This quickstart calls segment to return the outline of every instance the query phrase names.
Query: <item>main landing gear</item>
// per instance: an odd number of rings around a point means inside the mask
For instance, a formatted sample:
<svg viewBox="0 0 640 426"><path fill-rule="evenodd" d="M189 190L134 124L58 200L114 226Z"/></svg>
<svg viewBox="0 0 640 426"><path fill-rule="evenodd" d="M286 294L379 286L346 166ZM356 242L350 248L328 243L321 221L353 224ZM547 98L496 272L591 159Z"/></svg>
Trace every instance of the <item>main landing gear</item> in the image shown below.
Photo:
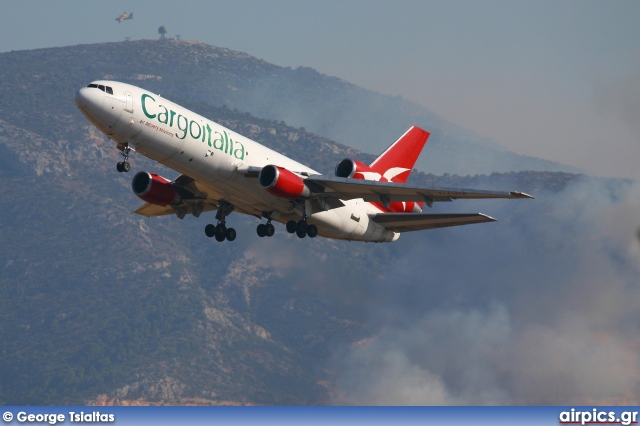
<svg viewBox="0 0 640 426"><path fill-rule="evenodd" d="M271 212L262 212L263 217L267 218L267 224L258 224L256 231L258 236L262 238L263 237L271 237L275 234L275 229L271 222L272 221Z"/></svg>
<svg viewBox="0 0 640 426"><path fill-rule="evenodd" d="M218 222L216 225L208 224L205 228L205 233L207 237L214 237L219 242L226 241L233 241L237 238L235 229L226 227L225 219L234 209L233 205L225 201L220 201L216 217ZM306 236L313 238L318 235L318 229L316 225L308 224L306 216L300 221L291 220L286 223L286 228L289 233L296 233L299 238L303 238ZM275 232L275 228L272 223L270 212L263 212L263 217L267 218L267 223L258 225L256 231L259 237L272 237Z"/></svg>
<svg viewBox="0 0 640 426"><path fill-rule="evenodd" d="M318 230L317 226L312 224L310 226L307 222L307 218L310 213L311 215L311 200L307 199L302 206L303 210L302 219L297 222L294 220L289 220L286 225L287 232L291 234L295 233L299 238L303 238L308 235L310 238L314 238L318 235Z"/></svg>
<svg viewBox="0 0 640 426"><path fill-rule="evenodd" d="M124 161L120 162L117 163L117 171L120 172L129 172L130 168L130 165L128 161L129 155L131 149L127 143L124 144L118 144L117 148L121 151L121 155L124 157Z"/></svg>
<svg viewBox="0 0 640 426"><path fill-rule="evenodd" d="M259 224L257 227L257 233L259 237L271 237L275 234L275 229L270 220L265 224Z"/></svg>
<svg viewBox="0 0 640 426"><path fill-rule="evenodd" d="M218 223L217 225L209 224L205 227L205 234L209 237L214 237L219 243L225 240L232 241L236 239L236 232L234 228L227 228L224 223Z"/></svg>
<svg viewBox="0 0 640 426"><path fill-rule="evenodd" d="M316 226L312 224L310 226L307 222L306 218L304 218L297 222L293 220L288 221L286 225L287 232L292 233L290 234L296 233L299 238L303 238L306 236L313 238L317 236L318 230Z"/></svg>
<svg viewBox="0 0 640 426"><path fill-rule="evenodd" d="M225 240L230 241L234 241L236 238L236 232L234 228L226 228L226 216L230 214L235 207L226 201L222 201L219 206L216 217L218 221L217 225L209 224L205 227L205 234L209 237L214 237L219 243Z"/></svg>

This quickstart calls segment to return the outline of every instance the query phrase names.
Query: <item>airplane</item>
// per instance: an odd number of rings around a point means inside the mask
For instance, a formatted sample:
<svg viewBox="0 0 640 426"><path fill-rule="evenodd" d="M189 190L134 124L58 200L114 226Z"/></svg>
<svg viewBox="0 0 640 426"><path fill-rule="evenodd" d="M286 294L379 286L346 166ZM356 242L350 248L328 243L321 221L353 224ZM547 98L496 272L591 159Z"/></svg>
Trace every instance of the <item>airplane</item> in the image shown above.
<svg viewBox="0 0 640 426"><path fill-rule="evenodd" d="M123 12L123 14L115 19L117 22L121 23L125 20L128 20L133 19L133 13L127 14L127 12Z"/></svg>
<svg viewBox="0 0 640 426"><path fill-rule="evenodd" d="M97 128L116 144L125 160L117 163L117 170L124 173L130 171L129 154L136 152L167 166L181 174L173 181L147 171L139 171L132 179L132 191L145 202L135 213L149 217L175 214L181 220L188 214L198 217L204 212L215 211L216 224L207 224L204 233L220 242L236 240L235 228L227 227L227 216L234 211L267 221L258 225L256 231L259 237L272 237L276 231L272 222L284 223L288 232L302 238L319 236L350 241L381 242L395 242L403 232L496 221L491 217L480 213L462 214L423 214L423 207L456 199L534 198L522 192L485 191L454 188L432 188L413 186L405 183L430 134L419 127L413 126L369 165L347 157L337 164L334 176L323 175L312 169L147 90L121 82L98 80L76 91L75 101L82 114Z"/></svg>

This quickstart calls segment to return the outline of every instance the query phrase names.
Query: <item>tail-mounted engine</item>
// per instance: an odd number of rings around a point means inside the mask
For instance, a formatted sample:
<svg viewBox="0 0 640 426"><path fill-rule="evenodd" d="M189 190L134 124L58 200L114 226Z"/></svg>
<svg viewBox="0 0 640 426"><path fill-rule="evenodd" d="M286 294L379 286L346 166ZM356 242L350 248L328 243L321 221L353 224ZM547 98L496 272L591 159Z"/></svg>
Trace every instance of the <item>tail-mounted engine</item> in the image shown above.
<svg viewBox="0 0 640 426"><path fill-rule="evenodd" d="M335 171L336 177L347 178L351 178L365 180L372 180L385 182L387 179L381 176L381 174L373 170L368 166L357 160L349 158L344 158L336 166Z"/></svg>
<svg viewBox="0 0 640 426"><path fill-rule="evenodd" d="M171 204L179 204L182 198L177 194L172 182L156 174L143 171L137 173L132 180L132 187L134 194L146 202L157 205L164 206Z"/></svg>
<svg viewBox="0 0 640 426"><path fill-rule="evenodd" d="M294 200L300 198L309 198L310 191L302 178L285 168L273 165L268 165L263 167L259 174L259 181L261 186L271 194L280 198L290 200Z"/></svg>
<svg viewBox="0 0 640 426"><path fill-rule="evenodd" d="M349 158L345 158L336 165L335 171L336 177L347 178L351 178L365 180L373 180L382 182L386 182L389 180L366 165L357 160ZM392 212L401 213L422 213L423 202L382 202L377 204L379 208Z"/></svg>

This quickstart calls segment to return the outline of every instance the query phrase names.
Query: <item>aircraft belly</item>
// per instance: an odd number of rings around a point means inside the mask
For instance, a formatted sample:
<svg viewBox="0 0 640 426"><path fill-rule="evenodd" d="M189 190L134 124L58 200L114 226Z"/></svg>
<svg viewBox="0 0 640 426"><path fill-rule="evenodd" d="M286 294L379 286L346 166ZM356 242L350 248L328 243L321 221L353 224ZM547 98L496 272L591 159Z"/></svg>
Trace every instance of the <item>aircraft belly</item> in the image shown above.
<svg viewBox="0 0 640 426"><path fill-rule="evenodd" d="M344 202L346 206L315 213L311 215L310 222L316 224L319 229L319 235L332 238L356 241L383 242L395 241L399 235L386 229L382 226L370 220L367 212L368 204L360 200L349 200Z"/></svg>
<svg viewBox="0 0 640 426"><path fill-rule="evenodd" d="M263 212L279 212L275 216L289 217L292 211L291 203L274 197L261 188L255 179L248 179L236 171L240 162L201 147L195 146L189 151L185 150L170 159L164 159L161 163L195 179L208 189L208 197L216 201L224 200L236 206L237 210L253 215L261 216Z"/></svg>
<svg viewBox="0 0 640 426"><path fill-rule="evenodd" d="M353 225L346 223L343 218L344 212L335 211L343 208L313 213L309 219L309 223L314 224L318 227L319 235L324 236L330 236L334 238L345 238L349 236L353 233Z"/></svg>
<svg viewBox="0 0 640 426"><path fill-rule="evenodd" d="M236 199L238 203L252 206L254 210L259 213L264 212L277 212L275 220L284 223L282 217L289 217L294 213L291 201L280 199L270 194L259 185L256 179L248 179L234 170L231 175L229 180L224 182L224 193L230 198Z"/></svg>

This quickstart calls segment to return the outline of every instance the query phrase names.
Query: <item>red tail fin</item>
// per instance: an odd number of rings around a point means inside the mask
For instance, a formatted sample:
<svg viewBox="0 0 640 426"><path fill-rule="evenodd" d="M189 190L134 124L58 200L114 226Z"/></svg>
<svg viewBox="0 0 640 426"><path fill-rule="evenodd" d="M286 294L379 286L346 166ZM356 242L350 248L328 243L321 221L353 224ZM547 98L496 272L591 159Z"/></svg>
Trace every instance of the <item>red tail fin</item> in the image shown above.
<svg viewBox="0 0 640 426"><path fill-rule="evenodd" d="M418 127L413 126L391 146L369 165L372 170L378 173L388 181L400 183L405 183L430 134L430 133Z"/></svg>

